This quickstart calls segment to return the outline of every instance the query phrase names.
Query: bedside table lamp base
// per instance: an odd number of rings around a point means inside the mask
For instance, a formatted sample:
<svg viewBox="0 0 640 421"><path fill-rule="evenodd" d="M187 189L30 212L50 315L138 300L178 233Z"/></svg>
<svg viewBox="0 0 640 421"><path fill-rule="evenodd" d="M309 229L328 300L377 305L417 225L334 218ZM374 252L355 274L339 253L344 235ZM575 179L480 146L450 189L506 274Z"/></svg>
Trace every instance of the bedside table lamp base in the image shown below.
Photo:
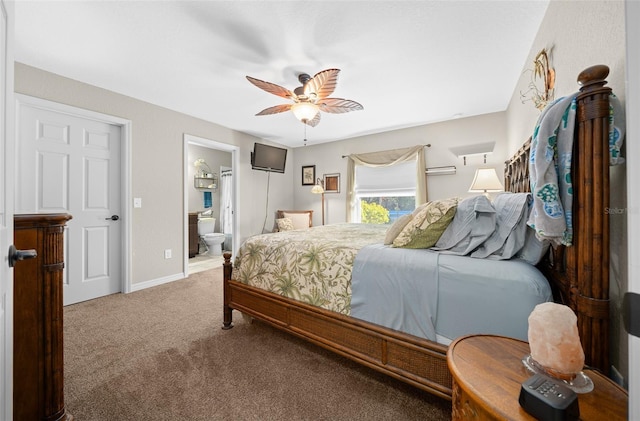
<svg viewBox="0 0 640 421"><path fill-rule="evenodd" d="M528 370L534 374L543 374L561 381L576 393L587 393L592 391L594 387L593 383L589 377L582 372L577 373L573 379L569 380L562 379L547 370L534 360L530 354L522 359L523 364Z"/></svg>

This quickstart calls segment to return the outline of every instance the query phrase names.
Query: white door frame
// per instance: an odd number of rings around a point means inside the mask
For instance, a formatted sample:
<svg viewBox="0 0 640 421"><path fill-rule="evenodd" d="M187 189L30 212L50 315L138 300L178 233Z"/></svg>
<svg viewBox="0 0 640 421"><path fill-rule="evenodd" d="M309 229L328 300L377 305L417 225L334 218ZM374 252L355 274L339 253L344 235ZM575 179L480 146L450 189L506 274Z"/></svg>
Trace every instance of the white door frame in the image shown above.
<svg viewBox="0 0 640 421"><path fill-rule="evenodd" d="M640 293L640 265L636 259L640 250L640 196L636 188L632 187L640 175L640 166L637 161L640 156L640 148L637 142L640 138L640 121L636 118L627 118L627 139L625 139L627 156L627 168L627 213L628 228L627 232L628 250L628 292ZM626 102L627 116L637 116L640 109L640 83L638 76L640 69L640 30L636 24L640 18L640 5L636 1L628 0L625 2L626 32L626 73L627 81ZM628 346L629 386L629 406L628 419L640 419L640 364L638 357L640 353L640 338L628 334L629 342Z"/></svg>
<svg viewBox="0 0 640 421"><path fill-rule="evenodd" d="M183 139L183 148L184 194L183 201L184 205L183 216L183 231L184 235L183 242L184 257L183 270L185 276L188 276L189 257L188 218L189 208L188 210L189 197L188 193L189 189L192 185L192 181L188 179L188 170L189 166L188 157L188 145L191 144L232 153L232 169L233 173L232 194L233 217L232 234L232 254L235 255L238 247L238 223L240 214L237 203L239 180L239 147L232 145L215 141L185 133Z"/></svg>
<svg viewBox="0 0 640 421"><path fill-rule="evenodd" d="M3 266L0 272L0 281L5 289L0 288L0 312L4 312L0 322L4 324L1 328L0 344L3 348L0 352L0 419L13 420L13 319L13 302L14 298L13 289L13 271L8 265L8 253L9 245L13 243L13 231L15 159L14 105L13 97L14 85L14 58L13 54L15 13L13 1L0 0L0 114L0 163L3 167L0 171L4 171L3 177L0 177L2 196L0 200L5 202L0 205L0 226L3 231L0 236L0 252L4 254L0 260Z"/></svg>
<svg viewBox="0 0 640 421"><path fill-rule="evenodd" d="M40 109L97 121L121 127L121 151L120 155L121 171L120 190L121 208L121 251L120 255L121 265L121 292L126 293L132 292L131 283L131 219L132 211L131 188L131 134L132 122L129 120L63 104L39 98L21 94L15 94L16 126L18 128L20 106L25 105ZM16 132L16 142L20 134Z"/></svg>

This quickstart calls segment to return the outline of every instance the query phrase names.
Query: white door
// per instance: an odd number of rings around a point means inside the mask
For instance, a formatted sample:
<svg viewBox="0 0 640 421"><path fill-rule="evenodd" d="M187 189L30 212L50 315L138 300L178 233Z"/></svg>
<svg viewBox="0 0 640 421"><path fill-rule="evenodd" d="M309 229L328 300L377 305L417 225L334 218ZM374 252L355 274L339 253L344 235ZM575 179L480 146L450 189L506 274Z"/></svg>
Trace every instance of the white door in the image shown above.
<svg viewBox="0 0 640 421"><path fill-rule="evenodd" d="M13 357L13 272L8 263L8 250L13 241L13 191L14 151L15 139L13 135L12 123L13 97L13 61L11 56L12 46L13 9L11 4L6 5L4 1L0 1L0 164L2 168L0 172L0 251L3 257L0 266L0 419L13 419L12 409Z"/></svg>
<svg viewBox="0 0 640 421"><path fill-rule="evenodd" d="M120 251L121 247L120 194L120 161L121 127L81 116L54 111L25 103L20 103L18 109L18 169L16 213L50 213L63 212L71 214L65 238L65 259L64 304L68 305L121 291Z"/></svg>

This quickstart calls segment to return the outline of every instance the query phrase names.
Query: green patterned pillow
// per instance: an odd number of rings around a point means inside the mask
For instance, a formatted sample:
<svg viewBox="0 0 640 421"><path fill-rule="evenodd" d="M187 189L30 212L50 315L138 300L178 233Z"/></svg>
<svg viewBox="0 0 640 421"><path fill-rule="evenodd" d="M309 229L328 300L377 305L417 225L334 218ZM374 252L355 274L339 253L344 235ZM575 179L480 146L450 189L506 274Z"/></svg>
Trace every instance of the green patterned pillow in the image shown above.
<svg viewBox="0 0 640 421"><path fill-rule="evenodd" d="M292 220L289 218L278 218L280 219L276 219L277 227L278 227L278 231L284 231L293 230L294 228Z"/></svg>
<svg viewBox="0 0 640 421"><path fill-rule="evenodd" d="M393 242L393 247L412 248L416 249L433 247L452 220L455 214L458 202L457 198L448 199L430 202L415 213L412 219L403 229Z"/></svg>

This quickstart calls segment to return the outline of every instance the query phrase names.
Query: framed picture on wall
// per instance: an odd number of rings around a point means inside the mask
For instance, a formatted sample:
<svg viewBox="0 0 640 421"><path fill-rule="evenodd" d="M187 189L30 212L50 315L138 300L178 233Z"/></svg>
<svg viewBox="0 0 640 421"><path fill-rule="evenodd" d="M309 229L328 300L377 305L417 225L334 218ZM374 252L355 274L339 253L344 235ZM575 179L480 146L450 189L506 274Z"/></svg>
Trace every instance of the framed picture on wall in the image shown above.
<svg viewBox="0 0 640 421"><path fill-rule="evenodd" d="M340 189L340 176L339 172L334 174L324 174L324 193L339 193Z"/></svg>
<svg viewBox="0 0 640 421"><path fill-rule="evenodd" d="M305 186L310 185L314 185L315 183L315 165L311 165L307 166L302 166L302 185Z"/></svg>

